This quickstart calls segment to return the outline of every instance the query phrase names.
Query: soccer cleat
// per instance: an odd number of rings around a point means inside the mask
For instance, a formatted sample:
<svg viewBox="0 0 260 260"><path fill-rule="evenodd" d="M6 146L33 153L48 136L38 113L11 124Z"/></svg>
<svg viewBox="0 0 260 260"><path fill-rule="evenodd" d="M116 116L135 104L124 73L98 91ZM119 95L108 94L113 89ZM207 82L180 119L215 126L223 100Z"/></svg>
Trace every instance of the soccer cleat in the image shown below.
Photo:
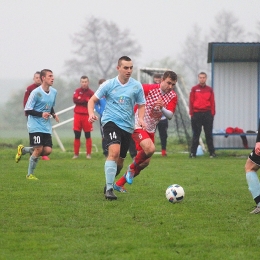
<svg viewBox="0 0 260 260"><path fill-rule="evenodd" d="M216 154L215 153L211 153L210 156L210 158L216 158Z"/></svg>
<svg viewBox="0 0 260 260"><path fill-rule="evenodd" d="M129 164L127 172L125 174L125 178L128 184L132 184L133 183L133 179L135 174L134 170L130 168L130 166Z"/></svg>
<svg viewBox="0 0 260 260"><path fill-rule="evenodd" d="M117 196L113 193L113 189L112 188L108 190L107 190L105 194L105 198L109 200L117 200Z"/></svg>
<svg viewBox="0 0 260 260"><path fill-rule="evenodd" d="M19 145L18 145L17 149L17 153L15 157L15 160L17 164L20 160L22 155L22 149L25 147L21 144Z"/></svg>
<svg viewBox="0 0 260 260"><path fill-rule="evenodd" d="M249 213L252 214L259 214L260 212L260 207L258 206L256 206L254 210Z"/></svg>
<svg viewBox="0 0 260 260"><path fill-rule="evenodd" d="M51 159L47 156L42 156L42 160L49 160Z"/></svg>
<svg viewBox="0 0 260 260"><path fill-rule="evenodd" d="M38 180L38 178L37 178L32 174L28 175L30 176L26 175L26 177L27 179L32 180Z"/></svg>
<svg viewBox="0 0 260 260"><path fill-rule="evenodd" d="M91 155L89 154L87 154L86 157L87 159L91 159Z"/></svg>
<svg viewBox="0 0 260 260"><path fill-rule="evenodd" d="M71 158L74 159L78 159L80 157L77 155L75 155Z"/></svg>
<svg viewBox="0 0 260 260"><path fill-rule="evenodd" d="M124 186L121 186L114 184L113 188L114 186L114 190L115 190L119 192L126 193L127 191Z"/></svg>

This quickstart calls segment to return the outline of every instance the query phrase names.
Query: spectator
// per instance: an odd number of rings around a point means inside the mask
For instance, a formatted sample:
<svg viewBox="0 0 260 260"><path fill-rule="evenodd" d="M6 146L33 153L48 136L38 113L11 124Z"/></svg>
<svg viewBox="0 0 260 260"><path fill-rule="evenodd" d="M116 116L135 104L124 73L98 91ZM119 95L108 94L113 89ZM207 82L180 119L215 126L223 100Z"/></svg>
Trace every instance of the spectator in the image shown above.
<svg viewBox="0 0 260 260"><path fill-rule="evenodd" d="M214 115L215 117L215 102L213 89L209 86L206 85L207 75L205 72L199 72L198 77L199 84L192 87L190 94L189 101L189 111L191 118L191 123L193 135L191 149L190 154L190 158L196 158L197 146L198 148L200 135L203 127L206 139L206 141L210 156L212 158L216 157L212 134Z"/></svg>
<svg viewBox="0 0 260 260"><path fill-rule="evenodd" d="M89 117L88 108L88 103L89 99L93 96L94 92L89 88L89 80L87 76L82 76L80 80L80 88L76 89L73 95L73 102L76 104L74 110L74 124L73 128L75 137L74 140L74 155L72 159L77 159L79 156L80 144L81 146L80 139L82 130L84 131L85 135L86 158L91 159L92 146L91 131L93 131L93 127L91 122L88 121Z"/></svg>

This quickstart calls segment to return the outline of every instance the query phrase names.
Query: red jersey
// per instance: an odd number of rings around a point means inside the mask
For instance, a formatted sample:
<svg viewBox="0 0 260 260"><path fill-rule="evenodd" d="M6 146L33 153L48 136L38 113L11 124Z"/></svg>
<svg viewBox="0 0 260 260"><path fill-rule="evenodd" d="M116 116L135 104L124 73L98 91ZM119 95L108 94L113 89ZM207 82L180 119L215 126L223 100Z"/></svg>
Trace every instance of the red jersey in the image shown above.
<svg viewBox="0 0 260 260"><path fill-rule="evenodd" d="M94 93L90 88L84 89L80 87L81 88L76 89L73 95L73 101L76 105L74 109L75 114L76 113L83 114L88 114L88 110L87 108L89 99L94 95Z"/></svg>
<svg viewBox="0 0 260 260"><path fill-rule="evenodd" d="M23 104L24 108L26 104L31 92L38 87L40 86L38 84L37 86L34 82L33 84L27 87L25 92L23 102ZM25 116L27 116L26 112L25 111Z"/></svg>
<svg viewBox="0 0 260 260"><path fill-rule="evenodd" d="M192 87L190 94L189 105L189 112L192 117L193 115L193 113L196 112L202 112L211 111L211 113L214 117L215 113L215 104L214 93L212 88L206 85L207 86L203 87L199 84L197 85Z"/></svg>
<svg viewBox="0 0 260 260"><path fill-rule="evenodd" d="M40 86L37 86L39 85L33 84L29 86L28 86L26 90L24 95L23 106L25 107L26 104L31 92L36 88Z"/></svg>
<svg viewBox="0 0 260 260"><path fill-rule="evenodd" d="M168 93L164 93L161 91L160 84L142 84L143 87L146 100L145 109L145 113L144 120L146 124L146 131L149 133L154 133L156 129L156 127L160 120L163 114L161 110L155 107L155 101L156 101L160 98L162 99L164 103L164 107L168 110L174 113L176 108L177 102L177 95L173 90ZM138 111L136 111L135 116L135 129L141 128L138 124Z"/></svg>

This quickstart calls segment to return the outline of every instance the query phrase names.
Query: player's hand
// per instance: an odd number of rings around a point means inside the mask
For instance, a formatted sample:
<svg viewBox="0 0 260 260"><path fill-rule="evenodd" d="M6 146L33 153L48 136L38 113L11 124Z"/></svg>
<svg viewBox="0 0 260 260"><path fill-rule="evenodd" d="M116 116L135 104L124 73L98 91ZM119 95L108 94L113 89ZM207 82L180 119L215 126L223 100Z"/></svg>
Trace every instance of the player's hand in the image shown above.
<svg viewBox="0 0 260 260"><path fill-rule="evenodd" d="M60 122L59 118L56 114L55 116L55 120L58 124Z"/></svg>
<svg viewBox="0 0 260 260"><path fill-rule="evenodd" d="M260 142L257 142L255 146L255 154L258 156L260 156Z"/></svg>
<svg viewBox="0 0 260 260"><path fill-rule="evenodd" d="M42 115L43 118L47 120L51 115L49 112L43 112Z"/></svg>
<svg viewBox="0 0 260 260"><path fill-rule="evenodd" d="M140 127L142 127L143 130L147 129L146 128L146 122L145 124L144 120L141 120L139 119L138 123Z"/></svg>
<svg viewBox="0 0 260 260"><path fill-rule="evenodd" d="M89 118L88 121L92 123L97 120L98 120L98 117L96 115L92 114L88 116L90 117Z"/></svg>

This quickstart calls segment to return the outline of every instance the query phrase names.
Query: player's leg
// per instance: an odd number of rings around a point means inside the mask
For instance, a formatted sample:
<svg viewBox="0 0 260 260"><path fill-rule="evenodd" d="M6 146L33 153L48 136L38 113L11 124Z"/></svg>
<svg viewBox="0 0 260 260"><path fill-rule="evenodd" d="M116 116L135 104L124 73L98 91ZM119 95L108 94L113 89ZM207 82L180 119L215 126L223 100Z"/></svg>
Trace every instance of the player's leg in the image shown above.
<svg viewBox="0 0 260 260"><path fill-rule="evenodd" d="M17 164L20 160L23 154L24 156L27 152L28 153L32 154L33 152L33 147L25 147L21 144L19 145L18 145L17 149L17 153L15 157L15 160Z"/></svg>
<svg viewBox="0 0 260 260"><path fill-rule="evenodd" d="M85 131L85 136L86 142L85 140L86 153L86 157L87 159L91 159L92 147L91 131L93 131L93 127L92 123L89 122L88 119L89 118L87 114L86 117L85 115L82 122L82 126L84 133Z"/></svg>
<svg viewBox="0 0 260 260"><path fill-rule="evenodd" d="M204 113L203 124L204 131L207 145L209 153L211 158L216 157L215 153L215 149L213 143L213 138L212 134L213 126L213 117L210 111Z"/></svg>
<svg viewBox="0 0 260 260"><path fill-rule="evenodd" d="M104 170L105 168L106 189L105 198L108 199L113 200L117 199L113 192L113 187L115 178L117 171L117 164L120 154L121 138L123 133L125 132L112 122L109 122L105 124L103 128L105 141L108 148L108 155L106 160Z"/></svg>
<svg viewBox="0 0 260 260"><path fill-rule="evenodd" d="M167 146L167 140L168 136L167 132L168 128L168 119L164 119L159 121L158 126L159 135L161 143L161 152L162 156L167 156L166 148Z"/></svg>
<svg viewBox="0 0 260 260"><path fill-rule="evenodd" d="M41 155L43 151L43 144L44 142L42 133L31 133L29 134L30 138L30 145L33 146L33 152L29 159L28 172L26 176L27 179L32 180L39 180L35 177L34 172L34 171L37 165L39 158Z"/></svg>
<svg viewBox="0 0 260 260"><path fill-rule="evenodd" d="M91 133L89 132L85 132L86 144L85 142L86 150L86 157L87 159L91 159L92 148L92 144Z"/></svg>
<svg viewBox="0 0 260 260"><path fill-rule="evenodd" d="M73 155L72 159L77 159L79 156L80 145L81 129L82 131L81 119L80 115L76 113L74 113L74 121L73 125L74 135L74 157Z"/></svg>
<svg viewBox="0 0 260 260"><path fill-rule="evenodd" d="M249 156L247 160L245 165L246 179L248 184L248 188L256 204L256 208L251 212L250 213L256 214L260 213L260 184L259 179L257 173L258 168L259 170L260 161L260 157L255 154L255 150L253 149L252 153Z"/></svg>
<svg viewBox="0 0 260 260"><path fill-rule="evenodd" d="M128 184L132 184L133 182L133 178L140 173L144 165L145 167L150 163L148 159L152 156L155 151L154 140L154 133L149 133L141 129L136 129L138 130L135 130L132 136L136 144L136 149L137 147L138 152L132 164L130 164L127 171L125 175L125 178ZM148 164L145 166L144 162L147 160Z"/></svg>
<svg viewBox="0 0 260 260"><path fill-rule="evenodd" d="M191 148L190 152L190 156L191 158L195 158L196 156L197 148L199 144L199 140L202 128L202 113L197 112L199 113L194 113L194 114L191 118L191 123L193 135L192 140Z"/></svg>

